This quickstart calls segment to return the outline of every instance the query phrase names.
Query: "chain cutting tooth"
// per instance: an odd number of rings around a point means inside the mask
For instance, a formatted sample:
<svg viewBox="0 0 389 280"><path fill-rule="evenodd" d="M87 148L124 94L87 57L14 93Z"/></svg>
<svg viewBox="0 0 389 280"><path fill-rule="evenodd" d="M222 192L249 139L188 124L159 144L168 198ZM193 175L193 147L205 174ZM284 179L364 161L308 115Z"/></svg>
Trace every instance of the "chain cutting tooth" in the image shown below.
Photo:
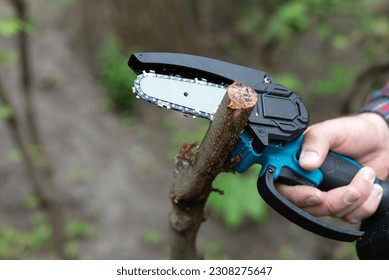
<svg viewBox="0 0 389 280"><path fill-rule="evenodd" d="M157 105L162 108L162 107L166 109L170 109L171 107L170 103L169 102L161 101L163 100L158 100Z"/></svg>

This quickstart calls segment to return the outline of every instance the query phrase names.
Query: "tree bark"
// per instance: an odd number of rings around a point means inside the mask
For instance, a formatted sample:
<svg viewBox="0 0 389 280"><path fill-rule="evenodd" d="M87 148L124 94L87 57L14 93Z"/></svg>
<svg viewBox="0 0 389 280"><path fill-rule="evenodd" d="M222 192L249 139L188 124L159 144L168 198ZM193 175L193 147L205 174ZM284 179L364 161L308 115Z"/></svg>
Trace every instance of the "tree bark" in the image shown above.
<svg viewBox="0 0 389 280"><path fill-rule="evenodd" d="M212 183L218 174L226 170L229 164L228 158L240 134L246 125L250 114L257 102L257 95L254 90L243 85L237 81L228 87L227 92L216 113L200 146L196 144L183 144L180 152L176 158L176 165L175 176L171 192L172 211L170 215L170 255L171 259L199 259L202 257L197 253L196 246L196 239L197 233L202 223L206 218L204 208L208 197L212 190Z"/></svg>

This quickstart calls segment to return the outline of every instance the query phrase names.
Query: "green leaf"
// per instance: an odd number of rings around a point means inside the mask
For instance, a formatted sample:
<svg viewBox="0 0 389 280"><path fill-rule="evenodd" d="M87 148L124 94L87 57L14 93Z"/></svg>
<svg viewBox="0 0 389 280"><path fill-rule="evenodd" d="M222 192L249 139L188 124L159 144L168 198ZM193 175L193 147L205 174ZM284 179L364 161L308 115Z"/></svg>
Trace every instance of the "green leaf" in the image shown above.
<svg viewBox="0 0 389 280"><path fill-rule="evenodd" d="M277 84L281 84L293 90L294 91L299 91L300 88L301 90L302 84L302 83L300 79L296 76L295 75L286 73L286 74L275 75L275 77L274 77Z"/></svg>
<svg viewBox="0 0 389 280"><path fill-rule="evenodd" d="M0 50L0 64L4 64L10 66L16 65L17 64L19 60L19 56L15 51L9 50Z"/></svg>
<svg viewBox="0 0 389 280"><path fill-rule="evenodd" d="M162 242L162 235L160 231L156 229L146 229L142 234L142 239L144 243L149 245L156 246L161 244Z"/></svg>
<svg viewBox="0 0 389 280"><path fill-rule="evenodd" d="M21 151L18 149L13 149L8 153L8 157L11 161L15 162L19 162L21 161L23 157Z"/></svg>
<svg viewBox="0 0 389 280"><path fill-rule="evenodd" d="M316 29L317 35L318 37L323 40L327 40L328 39L332 36L333 32L330 26L326 24L322 24Z"/></svg>
<svg viewBox="0 0 389 280"><path fill-rule="evenodd" d="M350 43L350 39L346 36L342 35L336 35L333 40L333 45L336 49L341 50L345 50L349 47Z"/></svg>
<svg viewBox="0 0 389 280"><path fill-rule="evenodd" d="M31 23L23 21L15 17L8 17L10 18L0 19L0 35L2 35L6 37L10 37L22 31L26 32L26 33L31 35L32 34L36 31L36 29Z"/></svg>
<svg viewBox="0 0 389 280"><path fill-rule="evenodd" d="M280 259L285 260L291 260L296 259L296 256L293 250L290 248L286 246L282 246L284 247L281 247L279 253Z"/></svg>
<svg viewBox="0 0 389 280"><path fill-rule="evenodd" d="M317 81L314 86L314 90L315 94L322 96L328 96L332 95L337 94L346 89L352 82L355 75L355 72L351 69L340 63L335 63L331 66L329 78L325 78Z"/></svg>
<svg viewBox="0 0 389 280"><path fill-rule="evenodd" d="M38 208L40 204L40 200L37 196L31 195L29 196L28 196L24 199L24 203L27 208L32 209L38 209Z"/></svg>
<svg viewBox="0 0 389 280"><path fill-rule="evenodd" d="M65 244L64 249L65 254L68 258L73 259L77 257L78 253L78 246L76 242L74 241L70 241Z"/></svg>
<svg viewBox="0 0 389 280"><path fill-rule="evenodd" d="M372 32L377 35L386 36L389 32L389 21L386 19L377 19L375 22L375 23L372 28Z"/></svg>
<svg viewBox="0 0 389 280"><path fill-rule="evenodd" d="M0 105L0 119L1 119L5 120L10 118L13 114L13 111L11 107L3 105Z"/></svg>
<svg viewBox="0 0 389 280"><path fill-rule="evenodd" d="M221 195L217 193L212 193L208 200L207 206L214 212L221 216L226 225L234 229L239 227L247 216L261 222L265 221L267 214L267 207L263 200L260 197L256 189L256 182L260 167L258 166L254 166L244 174L238 174L224 173L219 175L214 182L214 187L223 191L225 195Z"/></svg>
<svg viewBox="0 0 389 280"><path fill-rule="evenodd" d="M112 38L105 43L100 51L98 56L101 66L102 82L107 91L108 96L112 101L116 108L122 111L128 111L131 107L134 98L132 94L130 94L131 90L131 86L136 78L136 74L127 66L126 62L128 59L127 54L123 54L123 47L121 42L117 38Z"/></svg>
<svg viewBox="0 0 389 280"><path fill-rule="evenodd" d="M37 250L41 248L47 247L51 245L53 241L53 235L52 230L48 223L46 221L45 223L41 223L39 224L29 232L25 233L26 241L28 247L34 250Z"/></svg>
<svg viewBox="0 0 389 280"><path fill-rule="evenodd" d="M294 2L287 3L282 5L278 11L277 16L278 19L285 24L286 24L296 31L300 31L306 27L307 27L309 18L308 15L308 9L307 3L300 1L292 1Z"/></svg>
<svg viewBox="0 0 389 280"><path fill-rule="evenodd" d="M12 17L10 18L4 19L0 19L0 34L4 36L8 37L12 36L16 34L22 30L22 26L21 21L16 18Z"/></svg>
<svg viewBox="0 0 389 280"><path fill-rule="evenodd" d="M92 224L89 223L80 219L75 219L67 223L65 227L65 231L67 235L68 236L72 238L79 237L85 237L97 235L98 231L98 228Z"/></svg>

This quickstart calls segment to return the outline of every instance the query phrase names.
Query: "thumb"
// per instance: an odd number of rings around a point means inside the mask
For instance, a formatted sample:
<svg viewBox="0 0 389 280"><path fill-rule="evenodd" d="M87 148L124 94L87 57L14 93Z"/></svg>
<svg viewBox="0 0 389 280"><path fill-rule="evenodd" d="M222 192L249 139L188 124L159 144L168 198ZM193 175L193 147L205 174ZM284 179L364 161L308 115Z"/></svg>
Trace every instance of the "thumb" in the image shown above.
<svg viewBox="0 0 389 280"><path fill-rule="evenodd" d="M316 169L320 167L324 161L328 153L330 146L329 135L325 135L322 130L318 127L314 126L305 133L303 141L301 155L300 153L299 163L301 167L307 170L312 170Z"/></svg>

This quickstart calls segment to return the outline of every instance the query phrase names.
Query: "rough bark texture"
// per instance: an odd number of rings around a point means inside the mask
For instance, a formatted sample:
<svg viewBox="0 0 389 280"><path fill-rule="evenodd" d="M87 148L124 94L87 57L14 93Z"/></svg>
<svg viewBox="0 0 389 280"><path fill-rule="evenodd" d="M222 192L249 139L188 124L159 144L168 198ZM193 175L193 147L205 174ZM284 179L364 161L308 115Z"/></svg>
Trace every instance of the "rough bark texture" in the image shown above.
<svg viewBox="0 0 389 280"><path fill-rule="evenodd" d="M170 216L171 239L170 242L170 257L173 259L198 259L202 257L197 252L195 243L198 230L205 219L204 208L207 199L212 190L212 183L218 174L225 170L228 165L228 158L240 134L246 125L249 116L257 101L257 96L254 90L243 85L238 80L228 87L227 92L214 117L213 121L209 128L199 148L196 144L184 144L176 159L175 179L172 185L171 198L173 207Z"/></svg>

